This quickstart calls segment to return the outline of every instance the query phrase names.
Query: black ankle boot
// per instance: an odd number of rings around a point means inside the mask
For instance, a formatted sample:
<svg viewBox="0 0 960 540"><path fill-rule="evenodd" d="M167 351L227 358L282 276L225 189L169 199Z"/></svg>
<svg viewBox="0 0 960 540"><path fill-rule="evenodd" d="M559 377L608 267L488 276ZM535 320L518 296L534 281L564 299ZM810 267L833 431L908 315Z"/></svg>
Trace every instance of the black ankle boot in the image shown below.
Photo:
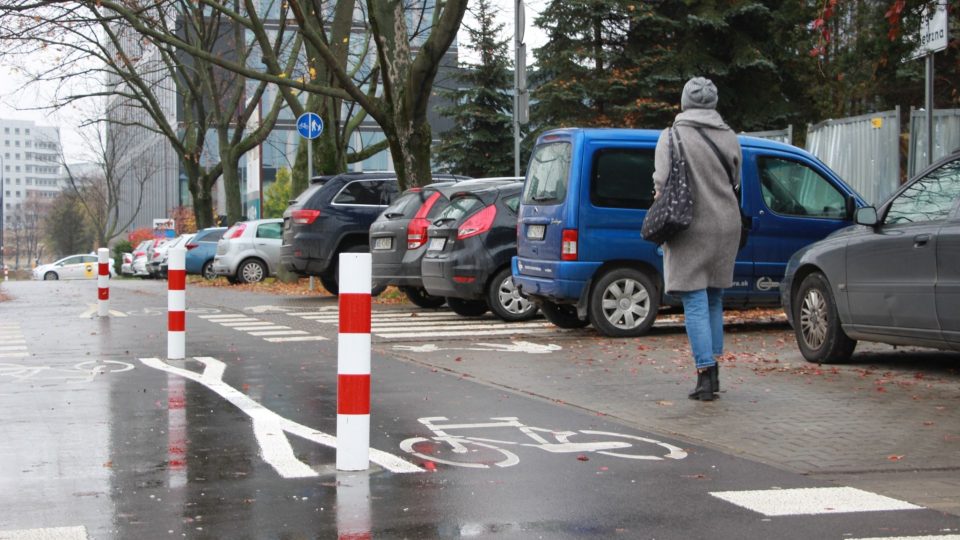
<svg viewBox="0 0 960 540"><path fill-rule="evenodd" d="M720 393L719 376L719 364L715 364L709 368L710 377L712 390L713 393Z"/></svg>
<svg viewBox="0 0 960 540"><path fill-rule="evenodd" d="M687 396L691 399L703 401L712 401L714 398L712 389L711 374L710 368L705 368L698 371L697 383L696 388Z"/></svg>

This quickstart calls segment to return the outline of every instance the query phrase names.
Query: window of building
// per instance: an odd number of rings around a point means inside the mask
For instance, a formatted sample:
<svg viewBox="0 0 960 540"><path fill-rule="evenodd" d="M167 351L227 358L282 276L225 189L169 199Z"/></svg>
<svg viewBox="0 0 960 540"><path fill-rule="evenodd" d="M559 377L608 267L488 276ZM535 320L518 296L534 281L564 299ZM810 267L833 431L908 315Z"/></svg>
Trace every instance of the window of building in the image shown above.
<svg viewBox="0 0 960 540"><path fill-rule="evenodd" d="M20 134L20 130L19 128L15 128L15 131L14 129L15 134Z"/></svg>

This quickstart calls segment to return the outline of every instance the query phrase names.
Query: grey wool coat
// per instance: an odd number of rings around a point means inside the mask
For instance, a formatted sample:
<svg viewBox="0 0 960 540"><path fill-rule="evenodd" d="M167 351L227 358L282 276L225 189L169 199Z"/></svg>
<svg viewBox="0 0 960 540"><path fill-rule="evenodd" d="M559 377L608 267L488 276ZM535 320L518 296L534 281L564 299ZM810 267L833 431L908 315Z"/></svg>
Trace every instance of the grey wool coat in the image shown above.
<svg viewBox="0 0 960 540"><path fill-rule="evenodd" d="M668 293L693 291L708 288L729 288L733 285L734 264L739 245L740 227L739 204L732 189L728 174L712 149L694 128L700 126L716 145L735 172L735 183L740 184L741 150L737 136L725 123L717 111L710 109L689 109L677 115L673 124L682 141L694 205L693 219L689 228L663 244L665 284ZM663 131L656 147L654 181L656 190L660 192L671 169L670 154L667 144L667 130Z"/></svg>

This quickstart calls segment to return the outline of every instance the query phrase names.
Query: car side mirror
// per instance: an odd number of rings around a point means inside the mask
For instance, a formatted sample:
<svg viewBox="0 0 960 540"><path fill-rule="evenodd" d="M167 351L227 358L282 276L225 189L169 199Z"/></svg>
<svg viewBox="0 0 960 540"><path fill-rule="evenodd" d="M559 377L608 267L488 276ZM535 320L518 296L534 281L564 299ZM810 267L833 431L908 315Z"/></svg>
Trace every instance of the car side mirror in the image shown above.
<svg viewBox="0 0 960 540"><path fill-rule="evenodd" d="M871 226L872 227L878 224L878 218L876 208L869 206L856 209L854 216L854 222L859 225Z"/></svg>
<svg viewBox="0 0 960 540"><path fill-rule="evenodd" d="M845 199L845 219L849 220L853 219L855 212L857 208L856 203L856 199L852 195L848 195Z"/></svg>

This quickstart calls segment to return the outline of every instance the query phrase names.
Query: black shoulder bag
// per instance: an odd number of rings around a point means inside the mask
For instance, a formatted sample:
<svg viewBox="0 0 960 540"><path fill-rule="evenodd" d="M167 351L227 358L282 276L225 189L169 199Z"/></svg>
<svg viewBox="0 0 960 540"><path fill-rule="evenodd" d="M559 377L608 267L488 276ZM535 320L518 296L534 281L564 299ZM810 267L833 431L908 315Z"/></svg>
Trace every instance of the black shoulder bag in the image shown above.
<svg viewBox="0 0 960 540"><path fill-rule="evenodd" d="M672 127L668 133L668 146L670 150L671 168L662 190L647 211L642 225L641 234L644 239L659 245L667 241L678 233L689 228L693 218L693 199L688 180L687 166L679 133ZM673 151L673 137L675 133L677 141L677 152Z"/></svg>
<svg viewBox="0 0 960 540"><path fill-rule="evenodd" d="M734 173L716 145L704 132L702 128L698 127L695 128L702 138L706 141L721 163L727 174L737 202L738 208L740 214L741 228L739 243L739 249L743 248L747 241L751 225L751 221L750 217L746 216L740 204L740 194L737 188L736 181L734 177Z"/></svg>

